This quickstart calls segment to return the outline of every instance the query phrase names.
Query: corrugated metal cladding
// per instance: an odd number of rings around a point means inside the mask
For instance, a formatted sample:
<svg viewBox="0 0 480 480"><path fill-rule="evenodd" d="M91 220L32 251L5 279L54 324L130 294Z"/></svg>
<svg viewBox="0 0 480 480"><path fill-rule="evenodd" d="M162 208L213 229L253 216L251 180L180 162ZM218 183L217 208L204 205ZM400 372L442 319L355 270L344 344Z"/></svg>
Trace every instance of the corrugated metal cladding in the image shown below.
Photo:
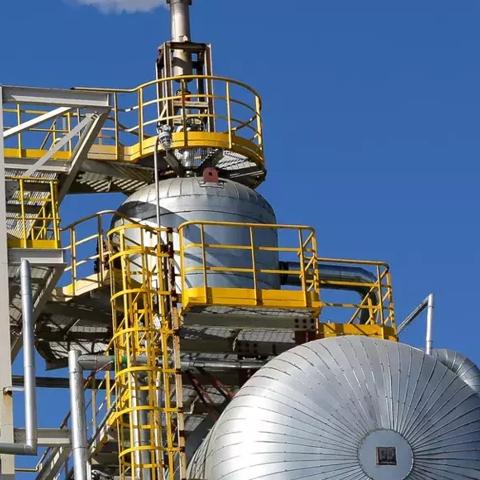
<svg viewBox="0 0 480 480"><path fill-rule="evenodd" d="M192 460L189 474L191 479L226 480L297 480L301 479L330 480L455 480L480 479L480 396L456 374L439 360L407 345L361 337L343 337L316 341L296 347L278 356L251 378L232 401Z"/></svg>

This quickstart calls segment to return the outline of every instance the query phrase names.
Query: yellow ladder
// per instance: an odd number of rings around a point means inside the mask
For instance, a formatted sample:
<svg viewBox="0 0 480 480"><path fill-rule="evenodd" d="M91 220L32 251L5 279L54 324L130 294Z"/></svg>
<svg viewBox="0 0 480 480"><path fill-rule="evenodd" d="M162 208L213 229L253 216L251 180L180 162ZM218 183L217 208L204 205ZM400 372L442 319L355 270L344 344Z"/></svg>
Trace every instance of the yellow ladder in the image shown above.
<svg viewBox="0 0 480 480"><path fill-rule="evenodd" d="M179 336L179 317L176 303L173 240L172 230L152 228L131 223L115 227L108 234L111 283L111 298L113 318L113 341L115 360L115 394L116 400L114 416L118 434L120 477L150 480L165 480L184 479L186 472L182 385Z"/></svg>

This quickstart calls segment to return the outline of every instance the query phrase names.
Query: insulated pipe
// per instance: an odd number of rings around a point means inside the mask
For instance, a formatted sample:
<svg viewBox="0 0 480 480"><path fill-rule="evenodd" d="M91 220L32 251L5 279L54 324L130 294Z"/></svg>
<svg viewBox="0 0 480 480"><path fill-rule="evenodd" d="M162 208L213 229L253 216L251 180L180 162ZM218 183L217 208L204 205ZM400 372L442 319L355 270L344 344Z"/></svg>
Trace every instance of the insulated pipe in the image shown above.
<svg viewBox="0 0 480 480"><path fill-rule="evenodd" d="M29 260L22 259L20 269L23 331L23 357L24 379L25 405L25 443L20 444L12 443L0 443L0 453L16 455L29 455L33 456L37 455L38 434L37 419L36 396L35 359L35 354L33 324L33 308L31 282L31 272Z"/></svg>
<svg viewBox="0 0 480 480"><path fill-rule="evenodd" d="M195 368L200 368L212 370L250 370L259 369L266 363L261 361L225 360L205 359L207 360L197 359L181 359L181 365L182 369ZM114 356L92 355L82 355L79 359L80 365L86 370L97 370L109 367L109 368L113 369Z"/></svg>
<svg viewBox="0 0 480 480"><path fill-rule="evenodd" d="M434 296L432 292L411 312L399 326L397 330L399 334L407 327L426 309L427 309L425 350L428 355L432 355L433 337L433 325L434 319L433 315L434 311Z"/></svg>
<svg viewBox="0 0 480 480"><path fill-rule="evenodd" d="M470 388L480 395L480 368L472 361L461 353L446 349L434 349L431 354L448 368L461 378Z"/></svg>
<svg viewBox="0 0 480 480"><path fill-rule="evenodd" d="M377 282L377 277L364 268L340 265L322 264L318 265L320 279L335 282L347 281L362 284L369 284ZM281 283L285 285L300 285L300 279L297 275L287 273L290 270L299 270L301 265L297 262L282 262L281 260L279 269L287 272L281 276ZM329 285L329 289L354 291L358 293L363 297L369 293L371 289L369 286L333 285ZM369 312L363 308L360 317L361 324L369 320ZM377 292L373 291L370 294L374 303L378 304Z"/></svg>
<svg viewBox="0 0 480 480"><path fill-rule="evenodd" d="M69 363L70 394L71 414L71 421L72 429L71 433L72 449L74 465L74 476L75 480L87 480L88 476L88 447L86 426L85 413L85 409L83 369L80 364L79 359L80 355L79 351L71 350L68 357Z"/></svg>
<svg viewBox="0 0 480 480"><path fill-rule="evenodd" d="M190 31L190 19L189 8L191 4L191 0L166 0L170 4L171 16L171 21L172 41L178 43L186 43L190 41L191 34ZM188 75L192 73L192 61L190 53L185 50L180 50L178 49L174 51L173 65L174 67L174 76Z"/></svg>

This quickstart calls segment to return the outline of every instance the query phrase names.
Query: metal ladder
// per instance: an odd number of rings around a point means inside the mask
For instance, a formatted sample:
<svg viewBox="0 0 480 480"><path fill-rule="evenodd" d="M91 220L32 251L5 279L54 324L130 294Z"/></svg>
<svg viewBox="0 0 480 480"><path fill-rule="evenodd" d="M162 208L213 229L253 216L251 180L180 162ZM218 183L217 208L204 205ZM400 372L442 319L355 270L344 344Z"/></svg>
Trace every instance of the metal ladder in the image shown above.
<svg viewBox="0 0 480 480"><path fill-rule="evenodd" d="M135 224L125 224L116 227L109 232L109 262L113 326L113 347L115 359L115 407L114 416L118 437L120 478L136 478L152 480L165 480L184 479L186 470L182 382L180 354L178 299L175 289L175 275L173 241L173 233L170 229L148 227Z"/></svg>

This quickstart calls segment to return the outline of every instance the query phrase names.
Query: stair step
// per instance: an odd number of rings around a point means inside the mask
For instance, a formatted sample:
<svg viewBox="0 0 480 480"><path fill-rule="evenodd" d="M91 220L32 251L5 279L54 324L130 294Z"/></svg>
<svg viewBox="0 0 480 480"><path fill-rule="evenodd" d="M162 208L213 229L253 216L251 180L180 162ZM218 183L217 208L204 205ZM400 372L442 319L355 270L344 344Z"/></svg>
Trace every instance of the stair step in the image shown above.
<svg viewBox="0 0 480 480"><path fill-rule="evenodd" d="M26 214L38 214L40 209L44 206L40 204L38 205L33 205L25 204L27 205L23 205L23 209ZM22 205L18 204L7 203L6 209L8 214L9 213L20 214L22 213Z"/></svg>

